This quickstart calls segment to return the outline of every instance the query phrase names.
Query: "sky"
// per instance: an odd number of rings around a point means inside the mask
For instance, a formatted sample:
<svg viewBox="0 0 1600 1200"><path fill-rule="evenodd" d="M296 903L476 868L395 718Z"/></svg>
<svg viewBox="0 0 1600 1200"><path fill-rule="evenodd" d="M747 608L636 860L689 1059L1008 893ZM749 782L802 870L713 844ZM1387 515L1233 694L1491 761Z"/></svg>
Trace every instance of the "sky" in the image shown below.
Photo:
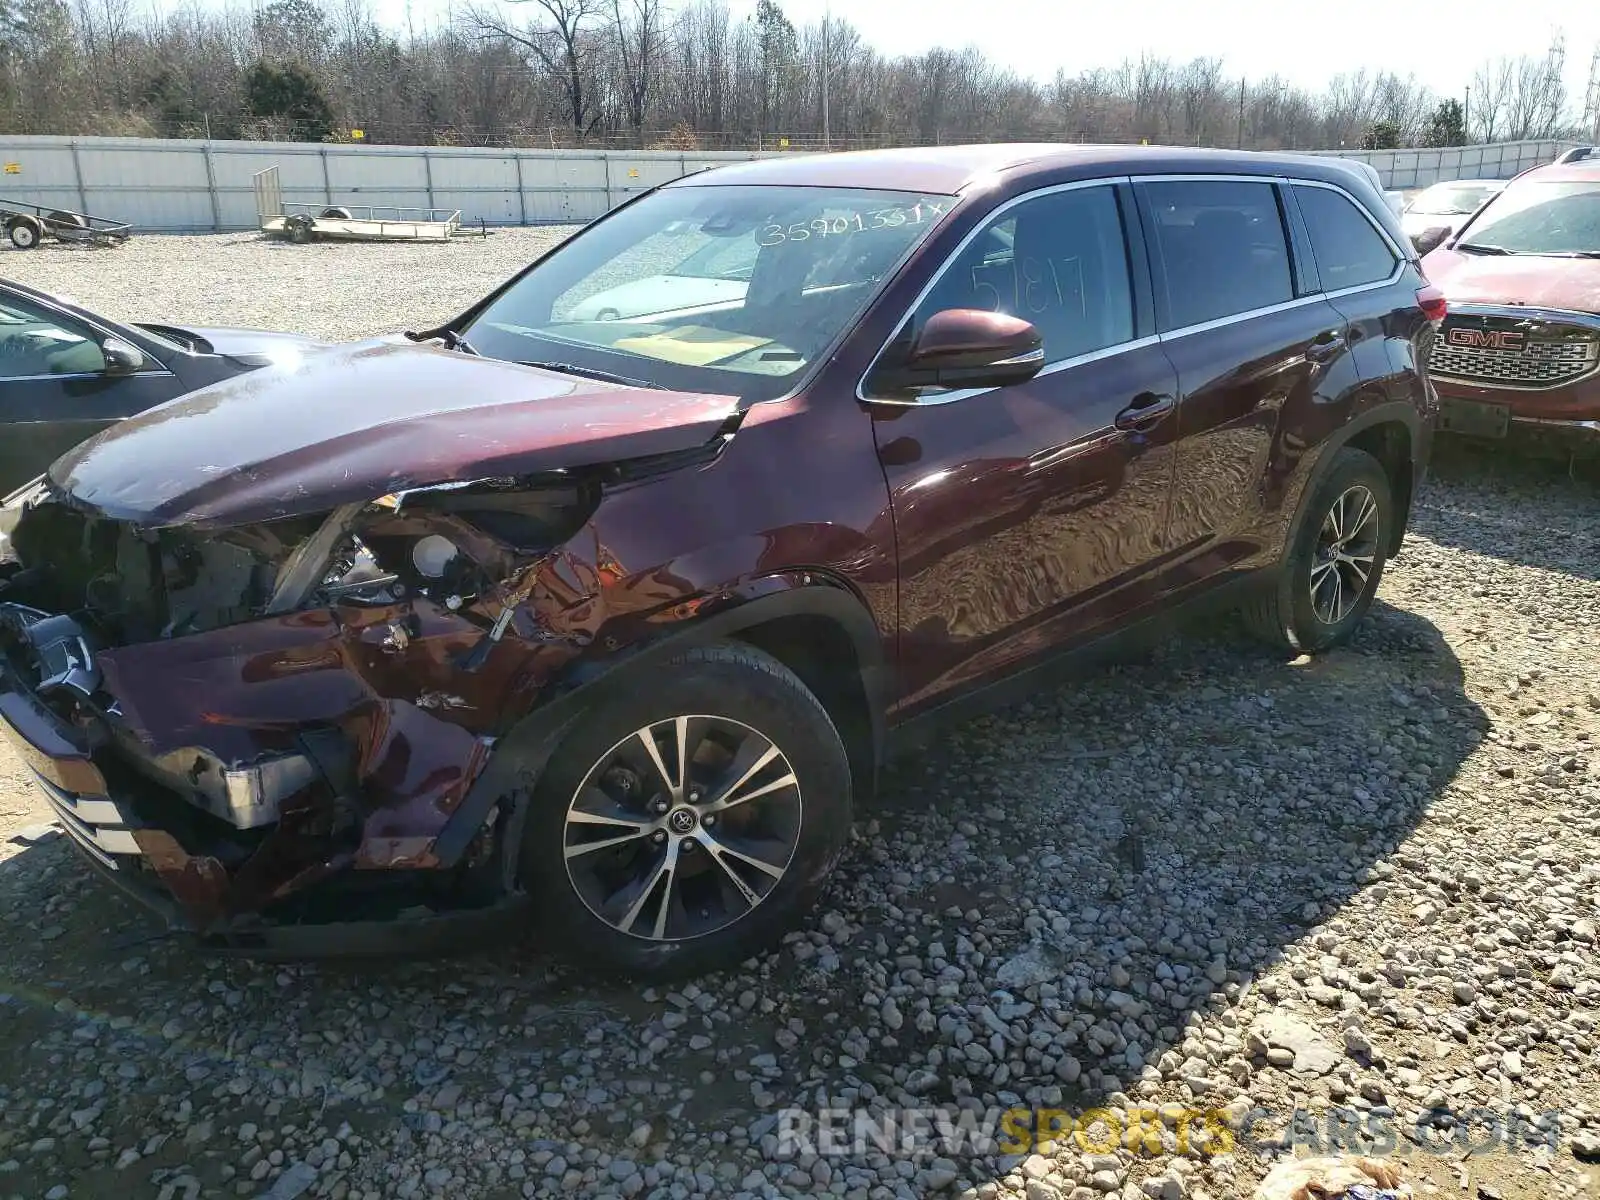
<svg viewBox="0 0 1600 1200"><path fill-rule="evenodd" d="M1059 66L1069 72L1116 65L1143 52L1178 60L1221 56L1231 77L1259 78L1275 73L1300 86L1318 89L1334 75L1363 68L1415 75L1439 94L1460 96L1484 58L1544 53L1558 27L1566 35L1569 95L1581 113L1592 58L1600 44L1600 0L1568 0L1510 5L1501 0L1449 0L1321 5L1282 0L1137 0L1080 4L1065 0L1009 0L1002 5L953 0L779 0L796 26L820 21L825 11L851 22L868 42L886 54L913 54L937 46L978 46L993 60L1027 76L1049 80ZM418 28L448 19L453 0L409 0L411 17ZM404 29L408 0L371 0L379 20ZM755 0L729 0L735 12L753 11Z"/></svg>

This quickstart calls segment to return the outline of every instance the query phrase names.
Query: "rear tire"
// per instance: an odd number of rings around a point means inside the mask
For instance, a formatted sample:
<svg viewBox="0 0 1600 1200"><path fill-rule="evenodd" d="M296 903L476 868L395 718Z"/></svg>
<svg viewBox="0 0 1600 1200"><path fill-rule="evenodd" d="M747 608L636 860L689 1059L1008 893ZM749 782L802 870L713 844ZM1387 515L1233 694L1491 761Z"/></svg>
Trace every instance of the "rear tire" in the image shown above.
<svg viewBox="0 0 1600 1200"><path fill-rule="evenodd" d="M1299 653L1317 653L1347 642L1370 608L1386 564L1395 515L1389 478L1378 460L1364 451L1347 446L1337 451L1327 472L1318 480L1277 576L1242 610L1252 634L1276 648Z"/></svg>
<svg viewBox="0 0 1600 1200"><path fill-rule="evenodd" d="M533 791L520 851L520 878L542 913L541 926L573 961L642 978L666 978L727 967L769 947L811 908L847 843L851 819L851 776L844 746L825 709L799 679L777 660L749 646L727 643L687 650L646 672L579 721L547 765Z"/></svg>

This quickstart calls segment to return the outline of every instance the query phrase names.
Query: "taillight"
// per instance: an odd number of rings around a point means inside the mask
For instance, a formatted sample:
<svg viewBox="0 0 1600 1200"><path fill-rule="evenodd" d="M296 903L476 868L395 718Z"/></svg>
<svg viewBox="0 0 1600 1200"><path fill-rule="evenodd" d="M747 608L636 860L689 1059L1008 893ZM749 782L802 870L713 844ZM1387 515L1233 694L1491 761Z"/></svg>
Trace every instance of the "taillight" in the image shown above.
<svg viewBox="0 0 1600 1200"><path fill-rule="evenodd" d="M1428 320L1436 324L1443 321L1447 315L1448 307L1444 293L1434 285L1429 284L1419 289L1415 295L1418 305Z"/></svg>

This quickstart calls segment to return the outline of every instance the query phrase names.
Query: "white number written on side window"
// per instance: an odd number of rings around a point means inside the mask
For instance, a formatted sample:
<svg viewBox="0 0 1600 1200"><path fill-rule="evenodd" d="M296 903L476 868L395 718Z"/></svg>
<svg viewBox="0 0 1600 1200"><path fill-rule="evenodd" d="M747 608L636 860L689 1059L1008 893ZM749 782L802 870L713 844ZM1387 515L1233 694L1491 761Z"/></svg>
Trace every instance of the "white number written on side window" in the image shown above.
<svg viewBox="0 0 1600 1200"><path fill-rule="evenodd" d="M949 209L948 203L920 202L910 207L891 207L848 216L820 217L808 222L797 222L786 226L775 223L763 226L757 239L758 245L765 247L787 242L798 242L812 239L855 234L908 225L918 225L936 219Z"/></svg>
<svg viewBox="0 0 1600 1200"><path fill-rule="evenodd" d="M1087 315L1080 260L1075 259L1049 260L1029 256L1016 263L991 263L975 266L970 270L974 293L988 293L994 298L989 306L994 311L1006 311L1005 304L1014 312L1037 315L1057 306L1078 311L1082 315ZM997 280L1004 284L1007 295L1003 296Z"/></svg>

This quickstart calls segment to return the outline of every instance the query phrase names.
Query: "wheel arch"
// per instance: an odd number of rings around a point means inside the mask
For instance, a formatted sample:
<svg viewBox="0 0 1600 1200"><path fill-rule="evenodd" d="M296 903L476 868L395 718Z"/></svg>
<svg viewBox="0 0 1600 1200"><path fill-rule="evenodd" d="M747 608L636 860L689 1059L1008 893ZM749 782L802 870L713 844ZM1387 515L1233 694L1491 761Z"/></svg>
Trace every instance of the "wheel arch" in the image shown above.
<svg viewBox="0 0 1600 1200"><path fill-rule="evenodd" d="M1386 401L1371 406L1354 417L1326 440L1298 498L1293 522L1290 526L1290 544L1300 527L1318 484L1331 466L1339 450L1348 447L1362 450L1370 454L1382 464L1389 479L1397 519L1391 534L1388 555L1393 558L1399 551L1409 522L1415 487L1419 481L1421 465L1418 458L1424 433L1421 417L1413 405L1400 401Z"/></svg>
<svg viewBox="0 0 1600 1200"><path fill-rule="evenodd" d="M808 571L762 577L721 598L716 610L602 658L581 658L544 690L540 701L498 743L489 762L434 842L434 855L445 868L459 862L498 801L531 773L536 778L573 725L639 672L687 648L719 641L738 641L764 651L793 671L821 702L845 744L856 794L871 793L884 757L888 678L883 636L864 601L846 583L820 572ZM520 834L520 814L512 814L508 840Z"/></svg>

